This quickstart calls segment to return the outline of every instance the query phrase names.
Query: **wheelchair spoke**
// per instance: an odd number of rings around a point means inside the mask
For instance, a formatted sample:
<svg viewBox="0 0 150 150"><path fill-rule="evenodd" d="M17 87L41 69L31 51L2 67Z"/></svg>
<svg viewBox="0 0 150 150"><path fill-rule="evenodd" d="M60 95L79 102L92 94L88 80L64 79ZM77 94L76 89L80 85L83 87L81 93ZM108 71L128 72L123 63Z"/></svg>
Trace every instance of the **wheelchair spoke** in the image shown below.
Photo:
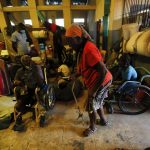
<svg viewBox="0 0 150 150"><path fill-rule="evenodd" d="M149 91L145 88L143 86L139 85L139 86L134 93L133 93L129 95L127 91L126 93L121 95L119 101L119 106L122 111L126 114L137 114L145 112L149 107L150 105L150 95Z"/></svg>

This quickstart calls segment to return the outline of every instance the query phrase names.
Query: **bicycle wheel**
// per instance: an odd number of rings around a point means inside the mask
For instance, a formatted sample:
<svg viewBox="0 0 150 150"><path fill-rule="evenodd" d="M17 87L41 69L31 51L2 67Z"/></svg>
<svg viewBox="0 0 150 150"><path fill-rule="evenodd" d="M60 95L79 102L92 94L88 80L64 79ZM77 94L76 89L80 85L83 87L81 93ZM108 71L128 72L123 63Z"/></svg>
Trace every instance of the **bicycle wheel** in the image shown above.
<svg viewBox="0 0 150 150"><path fill-rule="evenodd" d="M144 86L143 85L139 85L136 89L131 89L121 94L118 100L119 100L118 103L119 101L119 106L121 110L124 114L135 115L143 113L149 109L150 107L150 90Z"/></svg>
<svg viewBox="0 0 150 150"><path fill-rule="evenodd" d="M55 95L54 88L53 87L49 85L47 92L45 96L45 102L46 110L49 110L53 108L55 103L55 98L56 100Z"/></svg>

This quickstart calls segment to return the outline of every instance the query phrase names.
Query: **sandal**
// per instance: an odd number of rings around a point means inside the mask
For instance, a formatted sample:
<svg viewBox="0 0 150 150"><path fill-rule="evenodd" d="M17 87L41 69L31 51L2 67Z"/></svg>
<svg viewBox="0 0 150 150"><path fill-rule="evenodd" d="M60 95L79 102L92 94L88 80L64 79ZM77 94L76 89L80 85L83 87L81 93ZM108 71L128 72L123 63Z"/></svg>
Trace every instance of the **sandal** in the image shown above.
<svg viewBox="0 0 150 150"><path fill-rule="evenodd" d="M84 131L83 134L83 135L87 137L93 134L94 134L94 133L97 129L98 128L91 129L90 127Z"/></svg>
<svg viewBox="0 0 150 150"><path fill-rule="evenodd" d="M108 121L100 120L98 119L96 122L97 124L103 126L107 126L108 125Z"/></svg>

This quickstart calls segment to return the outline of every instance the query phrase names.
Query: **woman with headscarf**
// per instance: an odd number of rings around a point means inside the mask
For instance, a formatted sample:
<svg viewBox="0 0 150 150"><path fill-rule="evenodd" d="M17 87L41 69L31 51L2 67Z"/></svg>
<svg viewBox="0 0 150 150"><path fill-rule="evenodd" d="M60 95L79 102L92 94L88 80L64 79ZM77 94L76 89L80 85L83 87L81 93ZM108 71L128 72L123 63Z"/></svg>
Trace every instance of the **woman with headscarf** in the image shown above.
<svg viewBox="0 0 150 150"><path fill-rule="evenodd" d="M108 88L110 85L112 80L112 76L111 74L108 70L103 62L103 59L101 54L99 50L91 40L91 39L90 35L86 32L82 26L76 24L72 24L68 29L66 32L66 35L68 43L74 50L76 50L80 59L78 59L79 64L78 65L78 75L81 74L83 78L85 84L88 90L88 96L86 104L86 109L88 112L90 121L90 125L88 129L87 129L83 132L84 136L88 136L92 134L96 131L96 112L97 112L100 118L100 120L99 124L104 126L108 124L104 115L103 105L103 101L107 94Z"/></svg>

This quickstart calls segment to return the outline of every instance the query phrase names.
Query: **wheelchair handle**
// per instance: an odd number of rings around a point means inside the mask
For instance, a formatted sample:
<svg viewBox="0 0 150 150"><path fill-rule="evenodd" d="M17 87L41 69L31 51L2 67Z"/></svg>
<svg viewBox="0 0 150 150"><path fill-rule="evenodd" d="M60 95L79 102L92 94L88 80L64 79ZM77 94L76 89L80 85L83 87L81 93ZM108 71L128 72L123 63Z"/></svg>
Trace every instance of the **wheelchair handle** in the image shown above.
<svg viewBox="0 0 150 150"><path fill-rule="evenodd" d="M146 72L144 73L150 74L150 71L147 69L143 67L135 67L136 71L138 69L144 70Z"/></svg>
<svg viewBox="0 0 150 150"><path fill-rule="evenodd" d="M146 75L142 76L141 81L140 79L141 84L142 82L145 78L150 78L150 74L148 75Z"/></svg>

